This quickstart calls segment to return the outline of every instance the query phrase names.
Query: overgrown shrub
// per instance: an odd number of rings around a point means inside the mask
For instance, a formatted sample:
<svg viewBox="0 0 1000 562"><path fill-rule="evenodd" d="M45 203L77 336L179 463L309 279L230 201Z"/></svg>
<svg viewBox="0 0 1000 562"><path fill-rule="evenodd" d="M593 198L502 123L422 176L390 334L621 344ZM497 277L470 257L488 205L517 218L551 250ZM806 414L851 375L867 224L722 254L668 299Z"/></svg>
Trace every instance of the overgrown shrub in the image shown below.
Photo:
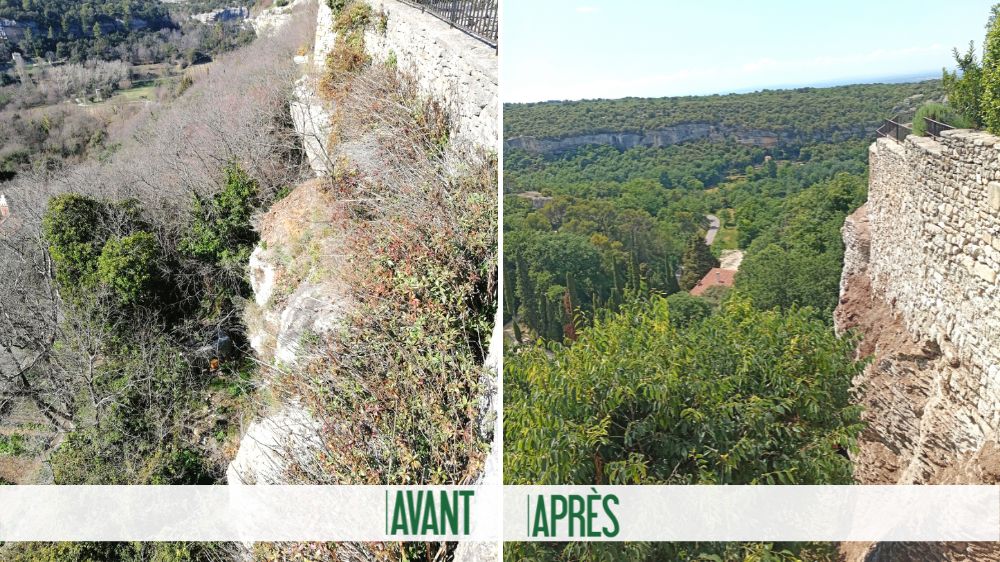
<svg viewBox="0 0 1000 562"><path fill-rule="evenodd" d="M395 186L388 191L393 200L380 209L359 209L352 237L352 262L359 268L352 280L358 304L346 329L321 347L329 351L310 370L314 380L310 387L323 390L319 399L323 419L339 420L327 425L323 475L335 482L359 484L411 483L450 484L471 482L480 469L488 446L480 433L481 415L479 399L485 393L483 364L496 306L496 234L495 161L490 162L476 174L447 184L448 197L435 196L436 186ZM342 181L341 188L360 196L356 182Z"/></svg>
<svg viewBox="0 0 1000 562"><path fill-rule="evenodd" d="M730 297L718 314L675 328L668 302L660 297L627 301L621 312L597 319L592 327L582 329L573 346L530 347L506 356L504 371L505 454L503 475L507 484L625 485L636 484L851 484L851 463L843 453L854 446L861 429L860 409L851 402L851 381L864 364L851 361L855 342L836 337L828 327L805 311L759 311L746 298ZM786 548L766 545L694 543L636 543L624 545L550 544L512 544L504 552L512 560L750 560L752 553ZM818 559L801 553L801 544L786 556L763 558L769 560Z"/></svg>
<svg viewBox="0 0 1000 562"><path fill-rule="evenodd" d="M334 46L327 60L327 72L322 85L329 96L343 89L349 77L362 69L371 61L366 51L364 38L365 28L372 23L373 12L370 5L363 0L348 0L339 3L340 8L334 8L337 17L333 26L337 34Z"/></svg>
<svg viewBox="0 0 1000 562"><path fill-rule="evenodd" d="M237 164L233 163L224 168L225 182L223 188L209 198L196 196L193 205L193 221L188 234L180 244L181 252L200 260L226 267L243 268L259 238L251 223L252 215L261 207L261 196L258 183Z"/></svg>
<svg viewBox="0 0 1000 562"><path fill-rule="evenodd" d="M160 248L154 235L147 232L138 232L122 238L112 238L106 242L98 259L97 274L99 281L112 290L122 304L129 305L148 302L152 299L154 287L159 268Z"/></svg>
<svg viewBox="0 0 1000 562"><path fill-rule="evenodd" d="M107 211L107 206L99 201L80 195L68 194L55 197L50 200L43 218L43 230L56 270L56 275L62 287L71 287L87 283L96 271L96 259L103 245L102 232L102 221Z"/></svg>
<svg viewBox="0 0 1000 562"><path fill-rule="evenodd" d="M928 118L951 126L955 128L969 128L973 126L972 123L956 110L939 103L927 103L920 107L917 111L914 117L912 127L913 134L920 136L926 136L927 132L927 124L924 118Z"/></svg>

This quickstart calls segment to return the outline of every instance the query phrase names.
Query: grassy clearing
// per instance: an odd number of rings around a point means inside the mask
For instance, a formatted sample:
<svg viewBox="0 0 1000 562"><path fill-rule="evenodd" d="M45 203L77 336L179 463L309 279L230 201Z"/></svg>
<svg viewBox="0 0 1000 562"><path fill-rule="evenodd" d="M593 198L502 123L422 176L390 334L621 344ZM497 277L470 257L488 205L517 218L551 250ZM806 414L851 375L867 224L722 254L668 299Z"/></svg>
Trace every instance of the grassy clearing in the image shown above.
<svg viewBox="0 0 1000 562"><path fill-rule="evenodd" d="M719 250L738 249L738 230L736 226L735 215L733 208L723 209L716 214L720 219L721 224L720 229L713 243L713 250Z"/></svg>

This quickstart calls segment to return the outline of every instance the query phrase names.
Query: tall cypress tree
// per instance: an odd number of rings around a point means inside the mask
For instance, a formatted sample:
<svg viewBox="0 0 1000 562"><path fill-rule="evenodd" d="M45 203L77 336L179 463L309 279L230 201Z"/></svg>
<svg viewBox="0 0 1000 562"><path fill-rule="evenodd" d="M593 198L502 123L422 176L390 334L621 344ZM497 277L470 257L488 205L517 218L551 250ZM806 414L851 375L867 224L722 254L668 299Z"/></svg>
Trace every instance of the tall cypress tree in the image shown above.
<svg viewBox="0 0 1000 562"><path fill-rule="evenodd" d="M665 289L667 295L673 294L679 292L680 288L672 258L668 255L665 260L666 262L666 278Z"/></svg>
<svg viewBox="0 0 1000 562"><path fill-rule="evenodd" d="M685 290L689 290L693 288L704 275L708 273L711 269L719 266L719 261L711 252L708 246L700 236L695 236L690 239L686 247L682 261L683 272L680 281L680 287Z"/></svg>
<svg viewBox="0 0 1000 562"><path fill-rule="evenodd" d="M520 299L520 303L521 315L524 319L527 326L541 335L543 332L539 316L539 308L534 286L530 276L527 262L522 256L518 256L516 260L517 280L517 292Z"/></svg>

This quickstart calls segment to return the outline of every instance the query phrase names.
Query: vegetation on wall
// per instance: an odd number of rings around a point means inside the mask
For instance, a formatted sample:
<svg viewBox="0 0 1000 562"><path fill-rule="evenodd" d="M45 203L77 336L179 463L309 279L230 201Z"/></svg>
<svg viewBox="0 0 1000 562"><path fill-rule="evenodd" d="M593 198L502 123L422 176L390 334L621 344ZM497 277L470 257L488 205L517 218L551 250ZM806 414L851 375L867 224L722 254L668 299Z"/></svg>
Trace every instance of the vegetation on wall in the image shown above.
<svg viewBox="0 0 1000 562"><path fill-rule="evenodd" d="M927 119L933 120L950 126L956 128L970 128L975 125L960 113L946 105L938 103L928 103L920 107L917 111L914 117L912 127L912 133L918 136L927 136Z"/></svg>

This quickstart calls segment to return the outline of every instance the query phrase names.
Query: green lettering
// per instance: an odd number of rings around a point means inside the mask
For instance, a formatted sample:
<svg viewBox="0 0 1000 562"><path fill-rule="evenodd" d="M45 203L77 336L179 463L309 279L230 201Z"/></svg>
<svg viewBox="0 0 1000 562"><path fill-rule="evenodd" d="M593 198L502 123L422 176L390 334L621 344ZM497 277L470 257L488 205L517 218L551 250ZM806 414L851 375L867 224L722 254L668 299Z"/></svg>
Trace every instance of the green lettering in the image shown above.
<svg viewBox="0 0 1000 562"><path fill-rule="evenodd" d="M531 534L534 538L540 536L545 537L549 537L549 531L548 520L545 509L544 496L539 496L536 506L535 521Z"/></svg>
<svg viewBox="0 0 1000 562"><path fill-rule="evenodd" d="M408 535L409 531L407 527L405 509L405 504L403 496L403 492L400 490L396 492L396 499L394 504L393 517L393 521L390 535L402 534L403 535ZM398 533L397 531L402 531Z"/></svg>
<svg viewBox="0 0 1000 562"><path fill-rule="evenodd" d="M559 495L554 495L550 497L551 505L551 536L556 536L558 533L558 521L566 516L567 510L567 501L565 496Z"/></svg>
<svg viewBox="0 0 1000 562"><path fill-rule="evenodd" d="M569 537L582 536L585 532L585 502L583 496L577 495L569 495L569 510L568 527ZM579 535L574 532L574 522L579 522Z"/></svg>
<svg viewBox="0 0 1000 562"><path fill-rule="evenodd" d="M603 532L606 537L614 537L618 535L619 531L619 523L612 510L609 505L612 501L616 505L620 504L616 495L609 495L604 498L603 504L604 510L613 525L610 531L609 531L608 527L604 527Z"/></svg>
<svg viewBox="0 0 1000 562"><path fill-rule="evenodd" d="M426 495L426 499L424 509L424 515L420 534L439 534L439 531L437 519L437 515L433 493L429 492Z"/></svg>
<svg viewBox="0 0 1000 562"><path fill-rule="evenodd" d="M464 530L462 534L468 535L470 532L470 502L475 492L472 490L462 490L457 493L463 498L463 506L462 510L464 515Z"/></svg>
<svg viewBox="0 0 1000 562"><path fill-rule="evenodd" d="M407 506L410 525L413 534L417 534L418 532L421 510L423 502L423 491L417 491L416 503L414 505L413 491L409 489L406 493L407 497Z"/></svg>
<svg viewBox="0 0 1000 562"><path fill-rule="evenodd" d="M592 489L595 493L587 496L587 514L586 537L601 537L601 532L595 529L594 522L599 514L594 504L600 502L600 496L596 491L593 487Z"/></svg>
<svg viewBox="0 0 1000 562"><path fill-rule="evenodd" d="M442 534L458 534L458 514L457 510L458 497L456 492L452 492L451 499L446 491L442 491L441 498L441 518Z"/></svg>

